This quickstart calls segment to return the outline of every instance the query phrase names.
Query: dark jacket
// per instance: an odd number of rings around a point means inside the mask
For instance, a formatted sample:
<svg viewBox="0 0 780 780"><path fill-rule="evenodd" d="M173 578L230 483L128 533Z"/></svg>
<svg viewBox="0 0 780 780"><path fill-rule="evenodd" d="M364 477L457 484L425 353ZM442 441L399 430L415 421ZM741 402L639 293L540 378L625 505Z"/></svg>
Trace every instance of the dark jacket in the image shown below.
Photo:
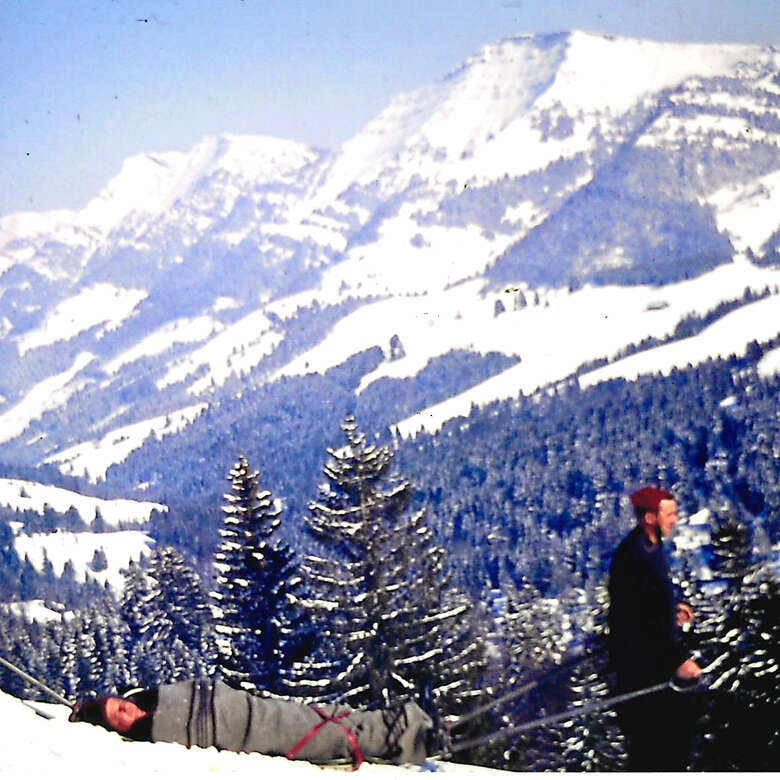
<svg viewBox="0 0 780 780"><path fill-rule="evenodd" d="M324 719L311 706L297 702L262 697L234 689L219 681L190 680L159 687L155 695L145 692L147 707L151 699L154 710L148 722L137 732L127 736L143 738L148 733L152 741L177 743L189 746L210 747L237 752L256 752L271 755L286 755ZM424 711L414 703L408 703L396 710L353 711L342 705L318 705L318 709L327 716L350 712L336 723L328 722L308 742L294 757L314 761L354 758L346 728L355 736L365 759L377 758L398 763L423 763L426 757L426 737L433 724ZM132 696L137 703L142 707L142 699Z"/></svg>
<svg viewBox="0 0 780 780"><path fill-rule="evenodd" d="M690 655L684 647L676 621L676 606L679 600L672 585L668 564L662 544L653 544L638 525L622 542L616 551L610 568L609 581L610 608L608 617L610 657L618 682L618 689L626 691L648 686L669 680L677 669Z"/></svg>

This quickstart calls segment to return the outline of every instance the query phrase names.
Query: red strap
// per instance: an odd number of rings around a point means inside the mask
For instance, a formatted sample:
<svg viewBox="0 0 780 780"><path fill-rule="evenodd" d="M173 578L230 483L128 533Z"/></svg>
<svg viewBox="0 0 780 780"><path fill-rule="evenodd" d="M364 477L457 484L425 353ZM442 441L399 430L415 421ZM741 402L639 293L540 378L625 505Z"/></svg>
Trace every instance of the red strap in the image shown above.
<svg viewBox="0 0 780 780"><path fill-rule="evenodd" d="M344 718L351 714L348 709L337 715L328 716L316 706L310 705L312 709L323 719L317 724L290 750L286 756L287 759L291 760L295 759L298 754L316 735L325 725L332 722L341 726L352 749L354 757L353 771L358 770L364 760L364 756L360 747L358 740L350 728L345 724L340 721Z"/></svg>

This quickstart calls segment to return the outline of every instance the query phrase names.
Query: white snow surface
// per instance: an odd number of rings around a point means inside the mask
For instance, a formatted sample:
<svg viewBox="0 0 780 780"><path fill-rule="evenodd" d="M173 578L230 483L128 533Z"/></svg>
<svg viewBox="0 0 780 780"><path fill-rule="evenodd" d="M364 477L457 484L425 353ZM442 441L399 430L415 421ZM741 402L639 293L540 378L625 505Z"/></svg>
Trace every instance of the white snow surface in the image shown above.
<svg viewBox="0 0 780 780"><path fill-rule="evenodd" d="M399 96L365 128L341 147L323 177L316 199L329 205L353 183L379 182L401 188L414 175L433 182L491 179L540 169L559 157L568 157L590 147L589 134L604 116L626 111L648 94L680 84L693 75L710 77L730 73L741 61L768 61L774 54L757 46L664 43L576 32L504 40L483 47L459 68L435 83ZM561 106L580 118L570 137L559 142L545 141L533 125L531 113ZM587 86L583 83L582 74L588 74ZM404 165L414 158L416 166Z"/></svg>
<svg viewBox="0 0 780 780"><path fill-rule="evenodd" d="M72 610L60 611L49 606L41 599L32 599L34 600L15 602L7 602L0 604L0 610L6 610L19 617L21 617L30 622L34 621L40 624L53 621L59 621L63 618L68 619L72 618L74 614Z"/></svg>
<svg viewBox="0 0 780 780"><path fill-rule="evenodd" d="M126 742L119 735L89 724L67 722L68 709L61 705L32 704L55 717L50 720L44 719L23 702L0 691L0 754L2 758L2 777L6 780L58 777L103 780L136 780L140 777L170 778L185 777L189 780L210 780L223 777L258 778L283 778L293 780L343 776L343 769L323 769L307 762L254 754L242 754L163 743ZM517 777L515 773L435 761L436 772L448 773L452 780L507 777ZM400 767L363 763L357 776L382 780L399 780L421 771L419 767Z"/></svg>
<svg viewBox="0 0 780 780"><path fill-rule="evenodd" d="M81 242L96 245L131 214L160 214L170 210L177 201L187 196L197 182L216 173L222 173L239 180L258 184L277 181L316 159L318 153L298 142L264 136L226 134L206 138L188 152L172 152L141 154L125 160L119 173L81 211L23 212L5 216L0 221L0 248L21 237L26 238L54 233L63 243L75 245L74 237L67 234L69 230L75 232L75 240L86 234Z"/></svg>
<svg viewBox="0 0 780 780"><path fill-rule="evenodd" d="M174 344L203 342L224 328L220 322L207 315L202 315L194 318L183 318L167 324L152 333L107 363L103 367L106 372L111 374L115 373L125 365L132 363L145 357L152 357L163 353L170 349ZM219 303L224 306L224 301Z"/></svg>
<svg viewBox="0 0 780 780"><path fill-rule="evenodd" d="M202 346L189 353L182 359L173 363L163 378L157 381L158 390L183 381L197 371L205 368L206 372L190 385L187 391L194 395L206 392L212 385L221 386L232 376L251 370L281 342L283 334L273 328L271 323L262 311L255 311L221 331Z"/></svg>
<svg viewBox="0 0 780 780"><path fill-rule="evenodd" d="M93 361L94 357L90 352L82 352L75 359L71 368L45 379L33 386L21 400L11 408L0 415L0 443L8 441L23 433L33 420L41 417L45 412L65 405L67 399L84 386L85 382L73 382L78 374Z"/></svg>
<svg viewBox="0 0 780 780"><path fill-rule="evenodd" d="M102 584L108 582L117 594L124 585L124 577L119 573L132 562L140 560L141 555L150 556L154 541L141 531L113 531L100 533L88 532L71 532L58 530L50 533L18 534L14 540L15 551L22 560L26 555L38 571L43 570L44 556L50 561L56 576L61 576L65 565L68 561L72 562L76 580L83 582L88 574ZM97 573L88 567L96 551L102 549L105 553L108 566Z"/></svg>
<svg viewBox="0 0 780 780"><path fill-rule="evenodd" d="M118 428L104 435L100 440L82 442L46 458L45 463L57 463L62 473L85 477L94 482L105 477L109 467L122 462L135 450L139 449L147 438L153 435L159 440L170 434L179 432L198 417L209 406L205 403L200 403L179 410Z"/></svg>
<svg viewBox="0 0 780 780"><path fill-rule="evenodd" d="M76 295L61 302L50 312L42 326L22 335L18 341L19 353L23 355L30 350L62 341L66 341L97 325L105 325L104 332L116 329L148 295L147 291L135 289L123 289L107 283L100 283L84 289Z"/></svg>
<svg viewBox="0 0 780 780"><path fill-rule="evenodd" d="M724 300L741 296L747 286L757 292L780 283L780 270L763 269L743 261L726 264L697 278L661 287L586 287L572 294L562 289L542 292L543 304L512 311L512 293L506 293L506 312L493 317L494 298L486 298L482 305L445 307L431 298L409 298L404 311L401 301L388 302L399 307L390 322L360 323L362 331L381 334L384 340L397 331L408 355L404 359L383 363L364 380L364 385L381 376L407 376L416 373L426 360L454 348L473 348L483 353L494 349L520 355L521 362L465 391L397 423L394 427L401 436L411 436L422 430L434 432L449 419L468 415L472 405L483 406L495 400L517 397L566 378L587 361L617 354L623 347L641 342L647 335L661 338L672 334L679 320L689 313L703 314ZM777 294L735 310L692 338L647 350L581 376L582 387L619 376L634 380L639 374L661 372L733 353L742 354L750 341L768 339L780 333L780 301ZM334 328L325 343L305 356L311 370L320 370L326 355L342 356L347 342L363 338L363 334ZM365 338L351 354L369 346ZM441 295L444 300L455 294L457 289ZM770 358L766 356L765 370L769 370ZM287 368L302 369L298 362Z"/></svg>
<svg viewBox="0 0 780 780"><path fill-rule="evenodd" d="M758 373L763 376L771 376L776 374L780 374L780 347L765 354L758 363Z"/></svg>
<svg viewBox="0 0 780 780"><path fill-rule="evenodd" d="M660 373L666 375L676 368L684 368L689 364L694 365L705 361L710 358L725 358L732 354L743 355L749 341L763 341L780 334L780 302L777 295L773 295L729 313L693 337L677 341L647 350L598 369L580 377L580 387L586 387L615 378L634 380L640 375Z"/></svg>
<svg viewBox="0 0 780 780"><path fill-rule="evenodd" d="M728 234L734 245L739 251L745 251L749 248L758 253L762 246L780 226L780 170L774 171L747 185L730 187L719 190L708 197L708 202L714 207L718 228Z"/></svg>
<svg viewBox="0 0 780 780"><path fill-rule="evenodd" d="M49 505L54 511L63 514L72 508L76 509L83 521L91 524L98 509L106 524L115 526L121 521L128 523L143 523L147 522L153 509L162 512L167 511L167 506L158 503L128 499L103 499L85 495L63 488L20 479L0 478L0 506L5 506L20 511L30 510L42 515L45 505Z"/></svg>

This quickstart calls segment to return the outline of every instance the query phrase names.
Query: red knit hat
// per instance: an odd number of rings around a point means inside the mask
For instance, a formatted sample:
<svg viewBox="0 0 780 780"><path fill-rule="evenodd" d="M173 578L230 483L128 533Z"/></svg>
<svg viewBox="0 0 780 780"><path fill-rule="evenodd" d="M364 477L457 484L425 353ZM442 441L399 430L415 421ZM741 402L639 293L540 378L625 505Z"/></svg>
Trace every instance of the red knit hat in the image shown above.
<svg viewBox="0 0 780 780"><path fill-rule="evenodd" d="M673 494L664 489L650 486L646 486L636 491L630 496L632 504L635 508L647 511L657 512L661 501L664 500L674 500Z"/></svg>

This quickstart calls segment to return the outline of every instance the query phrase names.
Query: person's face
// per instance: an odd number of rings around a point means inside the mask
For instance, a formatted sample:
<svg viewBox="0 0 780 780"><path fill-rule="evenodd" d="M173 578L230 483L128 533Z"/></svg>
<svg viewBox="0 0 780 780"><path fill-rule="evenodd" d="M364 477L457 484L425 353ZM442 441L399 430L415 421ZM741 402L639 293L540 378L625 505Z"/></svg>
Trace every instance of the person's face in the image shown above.
<svg viewBox="0 0 780 780"><path fill-rule="evenodd" d="M143 717L146 713L130 700L117 697L111 697L105 701L104 707L105 719L110 727L118 732L123 733L128 732L139 718Z"/></svg>
<svg viewBox="0 0 780 780"><path fill-rule="evenodd" d="M661 538L668 537L672 532L679 519L678 514L678 506L676 501L672 499L664 499L659 504L658 512L656 514L658 531Z"/></svg>

